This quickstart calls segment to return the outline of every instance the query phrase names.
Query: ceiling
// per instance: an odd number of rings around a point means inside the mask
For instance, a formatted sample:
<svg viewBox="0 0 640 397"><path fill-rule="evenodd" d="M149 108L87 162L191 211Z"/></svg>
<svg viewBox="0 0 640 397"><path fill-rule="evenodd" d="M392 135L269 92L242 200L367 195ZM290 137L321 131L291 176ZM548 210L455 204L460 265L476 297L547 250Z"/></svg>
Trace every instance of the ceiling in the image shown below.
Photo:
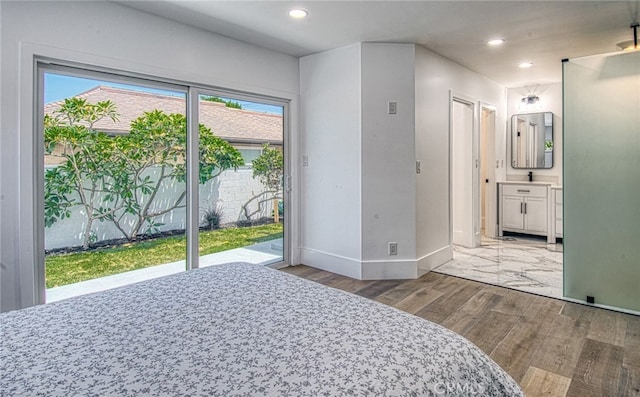
<svg viewBox="0 0 640 397"><path fill-rule="evenodd" d="M632 39L634 31L629 26L638 19L640 1L326 1L196 1L172 0L168 1L123 1L122 3L137 9L286 54L299 57L359 42L418 43L441 55L508 87L522 86L561 81L561 59L572 58L616 51L616 43ZM309 16L302 20L294 20L287 15L293 7L307 9ZM488 47L485 42L494 38L504 38L506 43L499 47ZM525 61L533 62L533 68L519 69L518 64Z"/></svg>

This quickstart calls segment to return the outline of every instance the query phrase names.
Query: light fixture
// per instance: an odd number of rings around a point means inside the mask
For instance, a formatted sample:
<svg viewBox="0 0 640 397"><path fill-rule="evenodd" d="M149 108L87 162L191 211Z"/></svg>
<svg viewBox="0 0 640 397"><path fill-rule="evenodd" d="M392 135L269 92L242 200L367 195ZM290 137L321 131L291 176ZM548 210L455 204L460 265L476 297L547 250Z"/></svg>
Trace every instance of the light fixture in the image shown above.
<svg viewBox="0 0 640 397"><path fill-rule="evenodd" d="M487 45L492 46L497 46L501 45L506 41L503 39L493 39L489 41L488 40Z"/></svg>
<svg viewBox="0 0 640 397"><path fill-rule="evenodd" d="M526 96L522 97L519 105L518 106L518 110L521 112L543 111L543 105L541 100L539 96L534 92L529 92Z"/></svg>
<svg viewBox="0 0 640 397"><path fill-rule="evenodd" d="M531 62L523 62L518 65L520 67L518 68L523 68L523 69L532 67L533 65L533 63Z"/></svg>
<svg viewBox="0 0 640 397"><path fill-rule="evenodd" d="M303 9L293 9L289 11L289 16L296 19L301 19L306 17L309 15L308 11L307 11Z"/></svg>
<svg viewBox="0 0 640 397"><path fill-rule="evenodd" d="M531 93L521 99L521 102L522 104L531 105L535 104L540 101L540 97L533 93Z"/></svg>
<svg viewBox="0 0 640 397"><path fill-rule="evenodd" d="M627 40L616 44L617 48L624 51L629 51L634 50L639 48L638 45L638 34L637 30L640 25L640 24L636 22L629 27L634 30L633 31L633 40Z"/></svg>

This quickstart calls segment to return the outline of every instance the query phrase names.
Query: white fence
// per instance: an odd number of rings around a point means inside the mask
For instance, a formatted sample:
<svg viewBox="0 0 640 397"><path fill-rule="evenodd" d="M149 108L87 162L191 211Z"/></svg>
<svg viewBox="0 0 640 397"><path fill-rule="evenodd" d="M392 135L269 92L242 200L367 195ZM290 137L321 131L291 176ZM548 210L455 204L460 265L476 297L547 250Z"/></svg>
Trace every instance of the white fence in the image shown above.
<svg viewBox="0 0 640 397"><path fill-rule="evenodd" d="M241 207L253 196L265 190L264 186L256 179L252 177L254 171L250 168L242 168L235 171L231 170L225 171L218 177L199 187L199 202L201 226L204 222L203 217L206 210L218 207L222 210L222 224L234 222L246 219ZM83 208L75 205L72 209L71 217L60 220L45 230L45 250L82 246L84 233L87 221ZM180 229L185 229L186 208L178 208L156 218L156 222L165 224L158 228L159 232ZM96 242L123 238L122 233L109 221L100 222L96 220L91 227ZM174 183L160 190L155 200L156 208L166 208L185 190L185 184ZM272 217L273 203L269 201L263 205L262 211L254 217ZM126 223L130 227L133 223L133 218Z"/></svg>

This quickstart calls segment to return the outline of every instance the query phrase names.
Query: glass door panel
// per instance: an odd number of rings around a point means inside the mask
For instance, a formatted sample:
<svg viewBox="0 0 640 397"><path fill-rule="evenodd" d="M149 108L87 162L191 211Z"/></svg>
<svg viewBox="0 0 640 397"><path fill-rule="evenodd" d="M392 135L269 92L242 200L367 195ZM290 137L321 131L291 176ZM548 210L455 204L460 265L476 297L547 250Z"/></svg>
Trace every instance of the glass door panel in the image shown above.
<svg viewBox="0 0 640 397"><path fill-rule="evenodd" d="M186 144L186 92L144 87L123 78L86 78L67 68L62 72L45 71L43 76L44 104L43 114L44 148L45 277L47 302L118 286L185 270L186 246L185 230L186 218L185 150Z"/></svg>
<svg viewBox="0 0 640 397"><path fill-rule="evenodd" d="M269 264L283 261L284 245L284 191L283 186L284 164L284 106L243 100L213 94L199 96L198 104L199 130L199 214L200 218L199 249L199 266L203 267L230 262L247 262L261 264Z"/></svg>

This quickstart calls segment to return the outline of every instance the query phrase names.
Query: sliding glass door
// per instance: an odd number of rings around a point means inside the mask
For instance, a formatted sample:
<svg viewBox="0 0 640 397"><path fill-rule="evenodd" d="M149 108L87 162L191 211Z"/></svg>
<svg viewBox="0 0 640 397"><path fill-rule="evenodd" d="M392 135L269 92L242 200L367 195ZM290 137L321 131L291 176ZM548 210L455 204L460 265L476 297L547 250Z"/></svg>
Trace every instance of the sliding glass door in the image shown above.
<svg viewBox="0 0 640 397"><path fill-rule="evenodd" d="M185 149L186 145L186 90L174 90L161 86L141 85L135 80L65 68L43 70L43 95L44 187L45 280L48 302L84 293L105 289L184 270L186 255L185 225L186 219Z"/></svg>
<svg viewBox="0 0 640 397"><path fill-rule="evenodd" d="M247 262L259 264L267 264L283 261L284 233L284 106L213 91L203 91L198 94L199 145L199 198L198 202L200 219L199 248L199 267L232 262Z"/></svg>
<svg viewBox="0 0 640 397"><path fill-rule="evenodd" d="M266 99L210 90L47 64L39 68L39 105L42 170L42 228L44 232L44 250L40 273L47 302L106 289L194 268L232 262L270 264L284 261L285 190L284 185L284 148L286 103Z"/></svg>

